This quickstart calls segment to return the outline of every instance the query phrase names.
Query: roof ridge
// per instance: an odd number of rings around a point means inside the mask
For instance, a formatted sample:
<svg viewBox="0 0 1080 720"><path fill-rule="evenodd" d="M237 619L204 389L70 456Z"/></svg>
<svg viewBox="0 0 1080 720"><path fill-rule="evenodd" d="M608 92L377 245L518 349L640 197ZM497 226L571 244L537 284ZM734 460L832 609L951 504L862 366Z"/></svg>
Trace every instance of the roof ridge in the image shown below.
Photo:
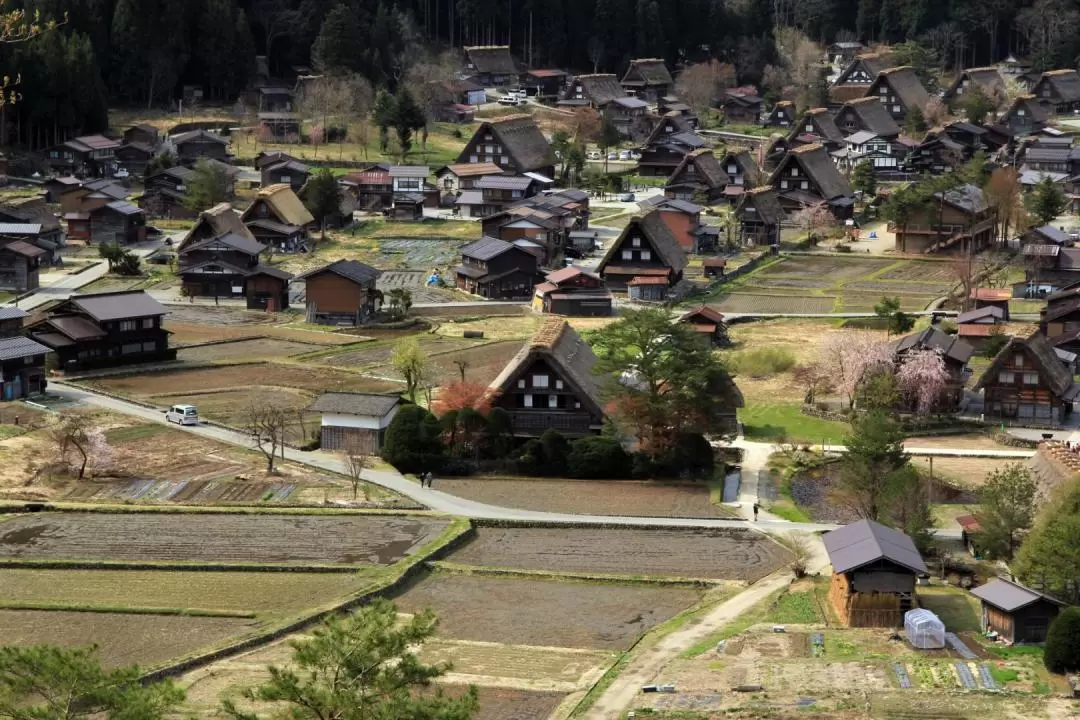
<svg viewBox="0 0 1080 720"><path fill-rule="evenodd" d="M551 349L559 340L568 324L565 319L558 317L548 317L530 339L529 344L529 348L540 348Z"/></svg>
<svg viewBox="0 0 1080 720"><path fill-rule="evenodd" d="M819 143L809 143L809 144L800 146L792 149L788 152L798 154L803 154L825 148Z"/></svg>

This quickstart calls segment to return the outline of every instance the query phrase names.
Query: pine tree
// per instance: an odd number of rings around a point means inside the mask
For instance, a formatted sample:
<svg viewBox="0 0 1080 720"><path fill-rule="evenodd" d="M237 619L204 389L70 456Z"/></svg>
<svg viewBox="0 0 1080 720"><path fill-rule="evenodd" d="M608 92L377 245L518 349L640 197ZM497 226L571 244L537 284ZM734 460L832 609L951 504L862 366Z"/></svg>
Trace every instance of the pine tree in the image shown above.
<svg viewBox="0 0 1080 720"><path fill-rule="evenodd" d="M396 105L394 97L384 89L378 92L373 113L373 120L379 131L379 142L381 152L386 153L389 143L389 130L395 123Z"/></svg>
<svg viewBox="0 0 1080 720"><path fill-rule="evenodd" d="M195 164L193 174L187 185L187 195L184 201L185 207L194 212L201 212L214 206L228 199L227 180L224 170L207 160L201 159Z"/></svg>
<svg viewBox="0 0 1080 720"><path fill-rule="evenodd" d="M315 219L320 225L323 239L325 239L326 224L329 218L340 211L342 199L342 192L336 178L328 168L322 168L311 177L303 189L303 202Z"/></svg>
<svg viewBox="0 0 1080 720"><path fill-rule="evenodd" d="M1063 213L1068 204L1068 199L1062 187L1049 177L1044 177L1038 182L1033 190L1027 196L1025 202L1028 211L1040 225L1045 225L1050 223Z"/></svg>
<svg viewBox="0 0 1080 720"><path fill-rule="evenodd" d="M400 146L402 161L406 157L412 146L412 136L414 131L425 126L427 119L422 108L417 104L412 94L406 86L402 83L394 97L393 126Z"/></svg>
<svg viewBox="0 0 1080 720"><path fill-rule="evenodd" d="M354 11L340 3L327 14L312 48L312 59L317 69L324 72L357 71L361 70L361 56L362 48L357 41L362 32Z"/></svg>
<svg viewBox="0 0 1080 720"><path fill-rule="evenodd" d="M876 194L876 174L872 163L869 159L864 159L857 164L852 175L852 185L854 189L863 192L863 202L869 202L873 200Z"/></svg>

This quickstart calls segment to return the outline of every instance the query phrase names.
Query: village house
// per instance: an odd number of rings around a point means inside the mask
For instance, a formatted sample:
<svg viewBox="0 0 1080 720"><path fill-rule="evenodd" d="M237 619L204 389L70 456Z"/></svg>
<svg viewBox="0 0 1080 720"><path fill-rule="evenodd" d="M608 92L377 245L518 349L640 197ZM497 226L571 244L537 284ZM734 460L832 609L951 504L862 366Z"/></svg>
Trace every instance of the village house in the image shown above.
<svg viewBox="0 0 1080 720"><path fill-rule="evenodd" d="M1073 167L1072 162L1073 150L1068 143L1045 142L1037 140L1024 148L1021 154L1022 169L1048 175L1055 173L1067 176L1073 173ZM1048 141L1056 139L1047 138Z"/></svg>
<svg viewBox="0 0 1080 720"><path fill-rule="evenodd" d="M297 276L296 280L303 280L305 284L306 318L309 323L344 325L359 325L371 318L376 310L376 301L379 296L376 286L381 271L354 260L340 260Z"/></svg>
<svg viewBox="0 0 1080 720"><path fill-rule="evenodd" d="M956 318L958 332L956 336L977 350L981 349L988 338L996 334L1002 333L1001 325L1006 321L1006 311L996 306L987 306L961 313Z"/></svg>
<svg viewBox="0 0 1080 720"><path fill-rule="evenodd" d="M1080 348L1080 290L1075 286L1047 296L1047 304L1040 310L1039 332L1046 336L1055 349L1076 353Z"/></svg>
<svg viewBox="0 0 1080 720"><path fill-rule="evenodd" d="M199 214L194 224L188 231L177 247L178 252L183 250L191 244L204 240L230 233L242 236L251 241L255 240L254 236L243 222L241 213L236 210L228 203L221 203Z"/></svg>
<svg viewBox="0 0 1080 720"><path fill-rule="evenodd" d="M864 45L856 41L842 41L834 43L827 48L827 54L830 62L834 65L842 66L854 59L858 54L864 50Z"/></svg>
<svg viewBox="0 0 1080 720"><path fill-rule="evenodd" d="M12 307L2 307L0 311L0 400L9 401L25 398L32 398L44 394L47 385L45 361L51 349L22 334L22 323L28 315L24 310Z"/></svg>
<svg viewBox="0 0 1080 720"><path fill-rule="evenodd" d="M677 318L678 323L691 325L697 333L706 338L714 346L723 346L728 344L727 328L723 314L713 308L703 304L698 307L684 313Z"/></svg>
<svg viewBox="0 0 1080 720"><path fill-rule="evenodd" d="M41 223L0 223L0 246L15 240L24 242L42 250L43 254L39 258L39 265L62 265L61 245L54 241Z"/></svg>
<svg viewBox="0 0 1080 720"><path fill-rule="evenodd" d="M345 192L353 196L357 204L357 209L368 212L378 212L391 207L393 200L393 187L389 172L390 164L377 163L364 170L346 174L340 179L339 183Z"/></svg>
<svg viewBox="0 0 1080 720"><path fill-rule="evenodd" d="M156 127L146 124L137 124L124 131L122 135L122 140L124 144L139 144L144 145L156 150L161 141L160 131Z"/></svg>
<svg viewBox="0 0 1080 720"><path fill-rule="evenodd" d="M464 163L457 163L444 166L435 171L436 185L441 193L445 196L451 196L467 190L473 190L480 178L489 175L502 175L504 171L499 166L492 163L480 163L476 164Z"/></svg>
<svg viewBox="0 0 1080 720"><path fill-rule="evenodd" d="M521 83L530 97L535 97L541 100L551 101L556 100L566 82L567 72L556 68L546 68L542 69L531 69L526 72Z"/></svg>
<svg viewBox="0 0 1080 720"><path fill-rule="evenodd" d="M933 194L934 202L919 209L904 227L889 226L889 230L896 233L895 248L897 252L907 253L954 252L977 252L991 245L993 238L996 214L982 190L969 184L963 184L947 191Z"/></svg>
<svg viewBox="0 0 1080 720"><path fill-rule="evenodd" d="M480 125L457 159L457 163L494 163L506 172L522 175L532 172L549 179L554 177L554 155L550 145L532 117L527 115L511 115L503 118L487 121Z"/></svg>
<svg viewBox="0 0 1080 720"><path fill-rule="evenodd" d="M837 77L829 89L829 107L839 107L846 103L866 96L869 87L875 80L879 73L890 66L891 59L887 54L869 53L860 53L850 60Z"/></svg>
<svg viewBox="0 0 1080 720"><path fill-rule="evenodd" d="M476 82L484 87L496 87L517 85L520 79L520 71L511 54L510 46L506 45L464 47L464 73Z"/></svg>
<svg viewBox="0 0 1080 720"><path fill-rule="evenodd" d="M42 259L48 256L48 251L22 240L12 240L0 243L0 289L18 294L39 289L39 275Z"/></svg>
<svg viewBox="0 0 1080 720"><path fill-rule="evenodd" d="M267 248L247 234L227 231L218 235L190 241L186 238L178 248L178 273L182 282L182 292L189 297L246 297L248 309L263 309L277 312L288 307L288 284L292 274L271 266L262 264L261 259Z"/></svg>
<svg viewBox="0 0 1080 720"><path fill-rule="evenodd" d="M880 138L891 141L897 138L901 132L901 128L877 98L868 97L850 101L844 104L837 112L834 119L834 124L845 137L862 132L872 133Z"/></svg>
<svg viewBox="0 0 1080 720"><path fill-rule="evenodd" d="M6 223L17 226L35 225L40 226L35 230L23 229L21 237L32 244L47 251L54 264L60 261L59 249L65 246L65 239L61 224L51 207L39 196L20 200L14 200L0 204L0 224Z"/></svg>
<svg viewBox="0 0 1080 720"><path fill-rule="evenodd" d="M476 181L472 190L463 191L454 203L462 217L486 217L497 213L507 206L536 195L541 190L541 186L534 178L526 176L486 175Z"/></svg>
<svg viewBox="0 0 1080 720"><path fill-rule="evenodd" d="M886 176L900 171L903 158L897 151L900 146L871 132L861 131L844 137L843 147L830 153L842 173L852 173L859 164L869 161L877 176Z"/></svg>
<svg viewBox="0 0 1080 720"><path fill-rule="evenodd" d="M675 236L664 222L659 213L652 212L642 217L633 217L617 239L612 242L596 269L610 289L617 290L627 289L636 278L656 278L663 281L652 280L648 290L636 291L649 295L666 297L668 288L678 283L688 262L686 254Z"/></svg>
<svg viewBox="0 0 1080 720"><path fill-rule="evenodd" d="M738 237L740 245L777 245L780 241L780 227L786 216L777 193L771 186L752 189L740 196L734 212L738 223Z"/></svg>
<svg viewBox="0 0 1080 720"><path fill-rule="evenodd" d="M725 198L725 189L731 181L710 149L703 148L687 154L672 173L663 191L667 198L710 204L719 202Z"/></svg>
<svg viewBox="0 0 1080 720"><path fill-rule="evenodd" d="M1068 235L1063 229L1049 225L1034 227L1027 230L1020 236L1021 246L1030 245L1047 245L1068 246L1072 242Z"/></svg>
<svg viewBox="0 0 1080 720"><path fill-rule="evenodd" d="M710 233L702 233L701 215L705 208L686 200L668 198L663 196L655 196L638 203L644 213L658 212L685 252L693 254L702 254L716 252L716 236Z"/></svg>
<svg viewBox="0 0 1080 720"><path fill-rule="evenodd" d="M257 113L287 113L293 111L293 91L290 87L269 85L258 88L258 100Z"/></svg>
<svg viewBox="0 0 1080 720"><path fill-rule="evenodd" d="M99 245L104 243L124 245L140 243L146 241L146 214L144 210L125 200L117 200L98 207L88 213L89 231L88 242Z"/></svg>
<svg viewBox="0 0 1080 720"><path fill-rule="evenodd" d="M187 190L190 181L194 174L193 169L182 166L175 166L155 172L145 180L144 190L143 194L135 198L135 203L151 217L161 217L173 219L188 219L196 217L198 213L187 206L188 195Z"/></svg>
<svg viewBox="0 0 1080 720"><path fill-rule="evenodd" d="M629 66L620 83L626 94L636 97L649 102L654 102L659 98L667 95L674 86L674 81L663 59L656 58L632 59Z"/></svg>
<svg viewBox="0 0 1080 720"><path fill-rule="evenodd" d="M828 599L842 623L850 627L899 627L903 625L904 613L918 606L915 592L917 579L928 575L928 570L913 541L908 535L870 520L862 520L825 533L822 537L833 570Z"/></svg>
<svg viewBox="0 0 1080 720"><path fill-rule="evenodd" d="M1026 423L1057 425L1065 421L1072 411L1073 403L1080 394L1080 385L1074 384L1072 375L1062 362L1054 348L1044 335L1037 332L1027 338L1013 338L998 354L973 389L983 391L984 401L983 416L990 422L1016 420Z"/></svg>
<svg viewBox="0 0 1080 720"><path fill-rule="evenodd" d="M585 74L573 77L564 89L557 105L565 107L589 107L601 111L617 99L629 97L614 74Z"/></svg>
<svg viewBox="0 0 1080 720"><path fill-rule="evenodd" d="M570 188L557 192L524 199L507 207L502 211L481 220L483 236L494 237L510 242L528 241L539 245L542 251L541 264L547 267L554 267L561 263L572 232L588 230L589 212L589 195L582 190Z"/></svg>
<svg viewBox="0 0 1080 720"><path fill-rule="evenodd" d="M742 148L733 147L728 149L719 161L720 166L728 178L728 183L724 189L724 199L731 205L737 204L741 196L750 189L760 186L766 181L767 176L758 165L750 151Z"/></svg>
<svg viewBox="0 0 1080 720"><path fill-rule="evenodd" d="M981 618L980 627L983 632L993 632L1008 644L1027 643L1042 643L1046 641L1049 626L1067 604L1052 597L1003 578L997 578L970 591L981 601Z"/></svg>
<svg viewBox="0 0 1080 720"><path fill-rule="evenodd" d="M836 220L843 220L851 216L854 206L854 193L849 183L839 171L824 146L816 143L791 149L773 172L768 183L776 191L782 205L788 214L824 201Z"/></svg>
<svg viewBox="0 0 1080 720"><path fill-rule="evenodd" d="M540 275L537 256L510 242L490 237L485 237L462 248L461 264L455 268L456 285L460 290L489 299L517 299L529 297Z"/></svg>
<svg viewBox="0 0 1080 720"><path fill-rule="evenodd" d="M143 177L155 154L155 148L144 143L132 142L123 144L116 149L114 154L118 169L125 171L131 176Z"/></svg>
<svg viewBox="0 0 1080 720"><path fill-rule="evenodd" d="M320 449L328 451L347 451L364 455L378 455L383 445L387 428L404 403L399 395L384 395L355 392L326 392L319 396L306 410L321 415Z"/></svg>
<svg viewBox="0 0 1080 720"><path fill-rule="evenodd" d="M909 353L925 350L931 350L941 354L949 380L939 402L938 408L951 411L956 409L963 399L963 388L969 376L968 363L974 353L974 348L965 341L931 326L919 332L908 335L896 342L893 353L895 362L899 365Z"/></svg>
<svg viewBox="0 0 1080 720"><path fill-rule="evenodd" d="M534 289L533 310L537 312L567 316L599 316L606 317L612 315L613 297L610 291L604 286L602 278L597 274L576 266L571 265L548 274Z"/></svg>
<svg viewBox="0 0 1080 720"><path fill-rule="evenodd" d="M57 173L82 176L105 177L112 177L117 169L115 151L120 147L120 143L101 135L90 135L78 137L44 150L44 159L50 170Z"/></svg>
<svg viewBox="0 0 1080 720"><path fill-rule="evenodd" d="M797 120L795 106L792 101L783 100L777 102L762 122L762 126L779 128L787 130L794 126Z"/></svg>
<svg viewBox="0 0 1080 720"><path fill-rule="evenodd" d="M295 143L300 140L302 118L295 113L283 112L262 112L257 114L258 130L259 136L273 142Z"/></svg>
<svg viewBox="0 0 1080 720"><path fill-rule="evenodd" d="M56 352L58 368L63 371L77 371L138 363L167 361L175 359L177 350L169 348L169 332L161 325L167 309L142 290L75 295L46 311L45 317L29 326L29 337Z"/></svg>
<svg viewBox="0 0 1080 720"><path fill-rule="evenodd" d="M790 130L788 137L788 148L794 148L802 145L821 144L829 150L839 149L843 145L844 136L836 125L833 117L826 108L814 108L806 111Z"/></svg>
<svg viewBox="0 0 1080 720"><path fill-rule="evenodd" d="M1002 117L1001 121L1015 136L1022 137L1039 133L1048 125L1049 113L1046 107L1038 102L1035 96L1030 94L1016 97Z"/></svg>
<svg viewBox="0 0 1080 720"><path fill-rule="evenodd" d="M1024 258L1025 281L1023 294L1026 298L1043 297L1065 289L1080 281L1080 248L1064 247L1054 244L1039 245L1026 244L1021 247L1020 255Z"/></svg>
<svg viewBox="0 0 1080 720"><path fill-rule="evenodd" d="M1037 102L1053 114L1071 114L1080 108L1080 76L1075 69L1061 69L1044 72L1034 84L1031 91Z"/></svg>
<svg viewBox="0 0 1080 720"><path fill-rule="evenodd" d="M755 93L736 90L726 90L720 104L724 117L725 122L731 124L756 124L760 122L764 104L764 100Z"/></svg>
<svg viewBox="0 0 1080 720"><path fill-rule="evenodd" d="M678 96L672 95L667 95L657 99L657 115L662 116L672 112L686 119L692 130L697 131L700 125L700 121L691 106L681 100Z"/></svg>
<svg viewBox="0 0 1080 720"><path fill-rule="evenodd" d="M976 287L971 290L969 294L969 299L974 309L980 309L988 307L995 307L1002 311L1006 320L1009 320L1009 303L1012 297L1012 288L990 288Z"/></svg>
<svg viewBox="0 0 1080 720"><path fill-rule="evenodd" d="M957 168L969 159L974 153L974 149L953 137L941 127L928 132L918 144L911 150L903 164L904 168L911 172L938 175Z"/></svg>
<svg viewBox="0 0 1080 720"><path fill-rule="evenodd" d="M638 161L638 173L644 176L657 177L669 177L687 154L706 147L706 141L695 133L691 124L686 117L674 111L669 111L660 118L641 148L641 157Z"/></svg>
<svg viewBox="0 0 1080 720"><path fill-rule="evenodd" d="M193 130L172 135L170 141L182 163L192 165L199 159L203 158L227 161L229 157L228 152L229 141L219 135L211 133L205 130Z"/></svg>
<svg viewBox="0 0 1080 720"><path fill-rule="evenodd" d="M537 438L546 430L553 429L570 438L600 434L605 417L598 379L593 373L596 358L590 347L564 319L550 316L488 387L494 396L493 407L501 407L510 415L514 437Z"/></svg>
<svg viewBox="0 0 1080 720"><path fill-rule="evenodd" d="M128 190L117 182L109 179L96 179L85 181L74 187L69 186L58 198L61 212L66 213L76 212L87 213L111 202L126 200L128 196Z"/></svg>
<svg viewBox="0 0 1080 720"><path fill-rule="evenodd" d="M438 192L426 182L431 170L428 166L414 165L395 165L390 167L389 172L393 194L392 207L389 214L390 219L402 221L419 221L423 219L423 208L429 205L427 192L431 192L430 206L434 207L438 205Z"/></svg>
<svg viewBox="0 0 1080 720"><path fill-rule="evenodd" d="M1004 78L997 67L989 67L969 68L961 71L952 83L945 91L943 97L946 103L952 106L958 106L972 90L973 86L978 86L992 103L997 98L1003 97L1005 93L1005 85Z"/></svg>
<svg viewBox="0 0 1080 720"><path fill-rule="evenodd" d="M274 184L259 190L254 201L241 215L242 220L256 240L265 245L271 245L284 252L291 252L299 249L309 241L309 230L314 224L314 218L288 184Z"/></svg>
<svg viewBox="0 0 1080 720"><path fill-rule="evenodd" d="M877 98L897 123L903 124L911 110L916 108L921 112L931 98L911 66L902 66L881 71L866 92L866 96Z"/></svg>
<svg viewBox="0 0 1080 720"><path fill-rule="evenodd" d="M287 184L298 194L312 175L311 167L282 153L274 162L265 162L257 166L260 173L260 185L265 186L277 184Z"/></svg>

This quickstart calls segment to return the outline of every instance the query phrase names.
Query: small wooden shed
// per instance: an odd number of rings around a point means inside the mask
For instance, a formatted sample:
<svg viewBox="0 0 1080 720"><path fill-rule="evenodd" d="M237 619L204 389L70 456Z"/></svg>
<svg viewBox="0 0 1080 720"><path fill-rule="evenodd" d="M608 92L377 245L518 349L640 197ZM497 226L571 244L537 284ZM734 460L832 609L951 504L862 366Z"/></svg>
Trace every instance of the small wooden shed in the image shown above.
<svg viewBox="0 0 1080 720"><path fill-rule="evenodd" d="M1052 597L999 577L971 591L982 602L981 625L983 631L995 631L1006 641L1012 643L1040 643L1045 642L1049 625L1066 604Z"/></svg>
<svg viewBox="0 0 1080 720"><path fill-rule="evenodd" d="M852 627L897 627L902 626L905 612L917 606L915 591L917 577L928 575L928 569L909 535L869 520L862 520L824 534L823 541L834 571L830 585L829 600L843 622Z"/></svg>

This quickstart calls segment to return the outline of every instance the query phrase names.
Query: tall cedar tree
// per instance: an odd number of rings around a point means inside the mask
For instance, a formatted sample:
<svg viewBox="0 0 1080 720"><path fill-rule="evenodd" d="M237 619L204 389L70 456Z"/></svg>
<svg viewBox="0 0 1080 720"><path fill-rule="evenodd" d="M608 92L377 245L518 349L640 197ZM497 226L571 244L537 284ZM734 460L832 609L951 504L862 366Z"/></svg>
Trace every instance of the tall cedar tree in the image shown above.
<svg viewBox="0 0 1080 720"><path fill-rule="evenodd" d="M1056 490L1051 501L1045 504L1032 531L1028 535L1021 546L1011 567L1022 582L1031 586L1043 587L1056 594L1075 603L1080 601L1080 587L1076 582L1080 565L1080 481L1073 480Z"/></svg>
<svg viewBox="0 0 1080 720"><path fill-rule="evenodd" d="M1030 528L1034 520L1035 513L1036 483L1030 471L1021 463L1011 463L1002 468L990 472L978 492L980 506L975 514L979 524L978 544L990 558L1009 560L1013 557L1019 533Z"/></svg>
<svg viewBox="0 0 1080 720"><path fill-rule="evenodd" d="M322 236L325 240L327 220L340 212L342 200L342 191L335 176L329 168L322 168L313 175L303 189L303 202L314 218L320 224Z"/></svg>
<svg viewBox="0 0 1080 720"><path fill-rule="evenodd" d="M396 102L393 96L386 89L378 91L373 112L373 121L379 131L379 141L380 151L386 153L389 143L389 132L395 123Z"/></svg>
<svg viewBox="0 0 1080 720"><path fill-rule="evenodd" d="M312 47L312 59L316 68L323 72L331 73L340 72L358 72L362 70L362 55L363 47L358 40L363 34L358 15L354 9L340 3L329 11L322 24L320 31Z"/></svg>
<svg viewBox="0 0 1080 720"><path fill-rule="evenodd" d="M1062 187L1056 183L1049 177L1044 177L1036 185L1032 192L1027 196L1026 205L1028 210L1039 225L1046 225L1051 223L1064 212L1068 204L1068 199Z"/></svg>
<svg viewBox="0 0 1080 720"><path fill-rule="evenodd" d="M384 599L379 599L347 615L330 618L307 639L295 641L291 667L269 666L270 679L258 688L244 693L247 699L284 707L286 716L292 720L470 720L479 710L475 687L456 698L450 698L433 682L450 668L446 664L428 665L421 662L414 652L435 634L436 620L431 610L425 610L400 623L395 605ZM226 714L237 720L262 720L258 713L241 711L231 699L222 704Z"/></svg>
<svg viewBox="0 0 1080 720"><path fill-rule="evenodd" d="M909 460L903 449L904 434L900 426L883 411L876 410L866 413L853 422L853 431L847 442L848 451L841 460L839 489L845 500L860 517L880 522L888 522L889 507L896 494L896 481L899 471L908 466Z"/></svg>
<svg viewBox="0 0 1080 720"><path fill-rule="evenodd" d="M630 310L617 322L597 332L591 341L598 360L594 372L605 377L603 388L611 402L613 413L640 441L647 452L659 454L673 447L681 435L707 434L716 430L722 417L741 403L741 398L727 370L706 341L690 325L672 322L667 309Z"/></svg>
<svg viewBox="0 0 1080 720"><path fill-rule="evenodd" d="M224 201L228 198L227 178L224 169L205 159L200 159L195 165L193 174L188 183L188 191L184 203L185 207L194 212L202 212Z"/></svg>
<svg viewBox="0 0 1080 720"><path fill-rule="evenodd" d="M868 160L862 160L855 167L852 177L852 185L854 189L863 193L863 202L869 202L873 200L876 194L877 189L875 172L872 162Z"/></svg>
<svg viewBox="0 0 1080 720"><path fill-rule="evenodd" d="M95 648L62 648L50 646L0 647L0 717L16 720L73 720L103 717L136 720L157 720L174 715L184 698L184 692L170 681L144 684L140 681L141 672L135 667L105 670L96 656Z"/></svg>
<svg viewBox="0 0 1080 720"><path fill-rule="evenodd" d="M411 149L413 132L425 126L427 119L422 107L418 104L410 91L405 85L401 85L394 97L393 125L398 141L401 152L401 157L403 161Z"/></svg>

